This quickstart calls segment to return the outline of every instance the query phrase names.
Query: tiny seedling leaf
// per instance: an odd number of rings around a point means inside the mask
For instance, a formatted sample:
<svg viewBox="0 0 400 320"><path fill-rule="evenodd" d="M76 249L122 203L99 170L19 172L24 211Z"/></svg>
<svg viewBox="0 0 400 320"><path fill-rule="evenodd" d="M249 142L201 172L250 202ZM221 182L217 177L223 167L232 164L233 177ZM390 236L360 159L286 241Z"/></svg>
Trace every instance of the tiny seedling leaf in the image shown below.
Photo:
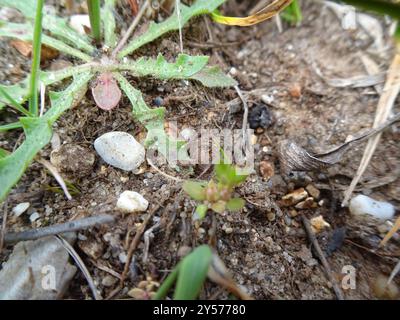
<svg viewBox="0 0 400 320"><path fill-rule="evenodd" d="M174 300L193 300L197 298L200 291L207 276L208 271L212 258L212 252L210 248L206 245L202 245L197 248L183 259L179 268L177 282L174 295Z"/></svg>
<svg viewBox="0 0 400 320"><path fill-rule="evenodd" d="M211 205L211 209L216 212L219 213L223 213L225 211L226 207L226 202L221 200L217 200L219 201L215 202Z"/></svg>
<svg viewBox="0 0 400 320"><path fill-rule="evenodd" d="M239 198L231 198L226 204L226 206L227 210L232 211L238 211L242 209L243 209L244 205L245 205L245 201L243 199Z"/></svg>
<svg viewBox="0 0 400 320"><path fill-rule="evenodd" d="M206 187L206 183L204 182L200 182L196 181L186 180L183 184L182 188L191 198L198 201L202 201L206 199L206 195L205 191Z"/></svg>
<svg viewBox="0 0 400 320"><path fill-rule="evenodd" d="M195 214L196 218L201 220L205 217L208 210L208 206L204 204L201 204L196 207Z"/></svg>

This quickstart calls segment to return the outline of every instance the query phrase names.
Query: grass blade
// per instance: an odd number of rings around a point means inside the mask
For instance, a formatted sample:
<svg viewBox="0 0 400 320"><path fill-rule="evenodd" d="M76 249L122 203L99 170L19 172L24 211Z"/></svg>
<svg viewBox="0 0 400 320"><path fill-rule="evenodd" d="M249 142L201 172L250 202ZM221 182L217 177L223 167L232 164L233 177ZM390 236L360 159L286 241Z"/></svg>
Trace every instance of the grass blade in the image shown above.
<svg viewBox="0 0 400 320"><path fill-rule="evenodd" d="M212 252L210 248L206 245L202 245L196 249L182 260L181 266L179 268L179 272L175 291L174 296L174 300L192 300L196 299L206 279L209 267L212 260Z"/></svg>
<svg viewBox="0 0 400 320"><path fill-rule="evenodd" d="M43 10L44 0L37 0L36 9L36 13L34 26L33 43L32 62L30 84L30 92L29 111L34 115L38 116L38 94L39 72L40 64L41 46L42 26Z"/></svg>
<svg viewBox="0 0 400 320"><path fill-rule="evenodd" d="M92 35L96 42L100 42L101 38L100 16L100 0L87 0L87 4L89 13L91 28Z"/></svg>

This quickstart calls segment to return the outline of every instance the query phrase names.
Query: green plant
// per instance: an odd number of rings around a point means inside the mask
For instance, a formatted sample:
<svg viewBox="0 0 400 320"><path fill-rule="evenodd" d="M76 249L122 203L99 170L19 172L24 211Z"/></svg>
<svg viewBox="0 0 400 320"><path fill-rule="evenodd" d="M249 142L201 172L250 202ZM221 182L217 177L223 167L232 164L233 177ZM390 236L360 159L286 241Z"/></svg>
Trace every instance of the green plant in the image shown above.
<svg viewBox="0 0 400 320"><path fill-rule="evenodd" d="M136 77L152 77L163 80L178 79L196 80L208 87L223 87L237 85L236 81L226 75L217 67L207 66L209 57L180 54L174 62L168 62L160 53L156 59L143 57L133 61L126 57L134 51L169 32L177 30L192 18L202 14L210 14L227 0L196 0L191 7L180 4L181 14L179 23L177 11L161 23L151 23L146 31L133 39L119 51L111 51L117 44L115 30L115 19L112 13L116 0L105 0L101 13L104 38L104 45L101 59L97 55L97 51L89 37L78 33L69 27L65 19L48 13L43 16L43 27L47 32L42 34L42 43L75 58L81 59L85 63L56 71L42 71L38 69L32 69L31 79L38 79L45 87L71 77L73 82L62 92L49 92L50 107L40 118L37 114L37 82L28 89L28 78L14 85L0 85L0 91L4 98L0 102L0 111L6 104L25 115L13 123L0 126L0 131L23 128L25 135L25 140L12 154L0 149L0 201L4 200L10 190L18 181L38 152L49 143L52 135L52 126L57 119L72 106L77 104L86 91L89 80L99 73L101 79L106 73L109 79L116 82L132 103L132 113L135 119L142 123L148 131L145 146L155 148L166 157L170 149L177 149L178 159L189 159L183 142L171 139L164 131L164 108L148 108L140 91L134 88L120 72L127 72ZM26 23L13 23L0 20L0 37L7 37L30 42L34 41L34 65L38 66L38 54L40 47L36 26L32 33L32 26L35 22L35 13L36 4L40 5L43 1L28 0L22 1L0 0L0 5L15 8L25 16ZM29 98L32 102L29 111L22 106Z"/></svg>
<svg viewBox="0 0 400 320"><path fill-rule="evenodd" d="M290 3L281 14L282 18L292 24L296 25L300 23L301 23L302 19L303 19L300 5L298 0L292 0L294 1Z"/></svg>
<svg viewBox="0 0 400 320"><path fill-rule="evenodd" d="M215 180L211 179L209 182L205 181L198 181L188 180L183 183L183 190L193 199L200 202L195 211L196 218L203 219L209 209L221 214L224 210L235 211L241 210L244 207L245 203L244 199L232 197L234 188L246 180L247 175L243 174L238 174L237 170L233 165L220 163L220 164L215 165Z"/></svg>
<svg viewBox="0 0 400 320"><path fill-rule="evenodd" d="M168 276L158 290L153 299L158 300L165 298L165 297L176 280L176 285L174 293L174 300L191 300L196 299L207 277L207 275L213 256L212 251L209 246L203 245L198 247L190 254L183 258Z"/></svg>

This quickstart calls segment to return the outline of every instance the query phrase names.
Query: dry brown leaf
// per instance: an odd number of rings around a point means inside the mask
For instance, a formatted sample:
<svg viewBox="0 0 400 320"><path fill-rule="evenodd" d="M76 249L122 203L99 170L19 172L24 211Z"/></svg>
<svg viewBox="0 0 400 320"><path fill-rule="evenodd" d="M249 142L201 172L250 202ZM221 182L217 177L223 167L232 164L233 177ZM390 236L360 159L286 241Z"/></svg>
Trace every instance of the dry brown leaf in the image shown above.
<svg viewBox="0 0 400 320"><path fill-rule="evenodd" d="M363 134L345 143L326 152L312 155L303 148L299 146L293 141L285 140L280 142L278 148L278 153L282 168L285 173L292 171L320 171L340 161L345 152L353 145L373 136L379 133L389 126L398 121L400 121L400 112L391 119L382 125Z"/></svg>
<svg viewBox="0 0 400 320"><path fill-rule="evenodd" d="M26 57L31 57L32 53L32 44L29 42L24 41L16 39L17 40L12 40L10 41L10 45L14 47L19 53ZM56 50L45 45L42 45L41 50L41 62L52 59L54 59L59 55L59 51Z"/></svg>
<svg viewBox="0 0 400 320"><path fill-rule="evenodd" d="M211 15L212 19L216 22L222 24L240 26L250 26L264 21L271 18L287 7L293 0L276 0L271 3L255 13L249 16L245 17L230 17L221 15L217 12L213 12Z"/></svg>

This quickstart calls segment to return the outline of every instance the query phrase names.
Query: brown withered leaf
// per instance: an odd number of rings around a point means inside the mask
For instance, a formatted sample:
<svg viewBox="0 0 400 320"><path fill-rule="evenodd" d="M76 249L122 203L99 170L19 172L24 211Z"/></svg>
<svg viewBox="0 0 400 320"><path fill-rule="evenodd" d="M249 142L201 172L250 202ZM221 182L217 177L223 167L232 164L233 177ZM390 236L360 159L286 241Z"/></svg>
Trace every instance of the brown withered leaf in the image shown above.
<svg viewBox="0 0 400 320"><path fill-rule="evenodd" d="M33 48L31 43L26 41L15 39L17 40L12 40L10 41L10 45L14 47L21 54L26 57L31 57ZM59 51L49 47L45 45L41 45L41 62L43 62L47 60L54 59L59 55Z"/></svg>
<svg viewBox="0 0 400 320"><path fill-rule="evenodd" d="M347 150L352 146L382 131L394 123L400 120L400 113L398 113L388 121L382 125L363 134L359 135L347 142L326 152L312 155L302 147L298 146L295 142L288 140L281 141L278 146L278 154L280 162L282 166L283 172L288 173L292 171L321 171L339 162Z"/></svg>
<svg viewBox="0 0 400 320"><path fill-rule="evenodd" d="M117 106L121 98L121 92L116 81L113 76L111 72L102 73L98 76L96 86L92 90L92 94L97 106L104 110L111 110Z"/></svg>

